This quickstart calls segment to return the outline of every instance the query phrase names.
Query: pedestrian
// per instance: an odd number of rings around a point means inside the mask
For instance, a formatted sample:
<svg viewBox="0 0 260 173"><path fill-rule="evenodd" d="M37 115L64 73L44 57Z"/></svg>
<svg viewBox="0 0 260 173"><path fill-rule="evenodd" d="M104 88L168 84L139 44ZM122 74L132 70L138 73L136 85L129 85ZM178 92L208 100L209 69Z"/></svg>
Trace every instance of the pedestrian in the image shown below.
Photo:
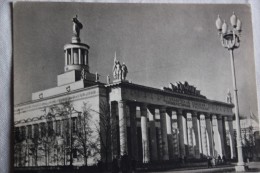
<svg viewBox="0 0 260 173"><path fill-rule="evenodd" d="M211 159L210 157L207 157L207 162L208 168L212 168L212 164Z"/></svg>
<svg viewBox="0 0 260 173"><path fill-rule="evenodd" d="M223 155L222 160L223 160L223 164L226 164L226 159L225 155Z"/></svg>
<svg viewBox="0 0 260 173"><path fill-rule="evenodd" d="M218 155L218 159L217 163L220 164L221 162L221 157L222 156Z"/></svg>

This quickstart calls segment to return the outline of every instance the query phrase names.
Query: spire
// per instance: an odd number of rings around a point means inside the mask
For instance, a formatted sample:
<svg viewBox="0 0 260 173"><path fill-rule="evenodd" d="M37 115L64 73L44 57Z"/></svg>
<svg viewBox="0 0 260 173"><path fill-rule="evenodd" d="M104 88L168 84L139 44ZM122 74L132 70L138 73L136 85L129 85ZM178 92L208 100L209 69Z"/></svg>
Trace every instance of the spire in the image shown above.
<svg viewBox="0 0 260 173"><path fill-rule="evenodd" d="M114 61L114 63L117 59L116 52L115 50Z"/></svg>

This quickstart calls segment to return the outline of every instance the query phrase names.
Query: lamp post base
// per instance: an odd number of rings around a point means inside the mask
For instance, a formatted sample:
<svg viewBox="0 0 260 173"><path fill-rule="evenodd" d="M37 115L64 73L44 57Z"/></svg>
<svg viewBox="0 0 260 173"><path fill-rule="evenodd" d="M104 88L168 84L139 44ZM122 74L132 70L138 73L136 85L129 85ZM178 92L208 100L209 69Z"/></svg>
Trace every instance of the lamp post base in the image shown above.
<svg viewBox="0 0 260 173"><path fill-rule="evenodd" d="M235 167L235 171L238 172L246 172L244 171L248 170L248 166L243 163L241 164L238 163Z"/></svg>

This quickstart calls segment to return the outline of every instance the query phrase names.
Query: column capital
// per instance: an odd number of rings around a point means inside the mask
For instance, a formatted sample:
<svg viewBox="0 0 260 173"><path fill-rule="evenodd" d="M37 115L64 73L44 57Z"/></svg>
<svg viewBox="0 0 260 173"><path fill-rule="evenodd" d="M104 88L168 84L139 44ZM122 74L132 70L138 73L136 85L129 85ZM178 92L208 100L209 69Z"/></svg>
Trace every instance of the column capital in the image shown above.
<svg viewBox="0 0 260 173"><path fill-rule="evenodd" d="M201 120L204 120L206 116L204 115L206 114L200 114L199 117Z"/></svg>

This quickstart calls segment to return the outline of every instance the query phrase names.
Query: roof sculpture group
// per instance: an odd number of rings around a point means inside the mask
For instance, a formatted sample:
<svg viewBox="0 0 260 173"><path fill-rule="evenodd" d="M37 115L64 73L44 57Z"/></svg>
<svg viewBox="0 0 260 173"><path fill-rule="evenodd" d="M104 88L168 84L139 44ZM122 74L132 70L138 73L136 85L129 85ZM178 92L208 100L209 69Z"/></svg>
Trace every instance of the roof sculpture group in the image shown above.
<svg viewBox="0 0 260 173"><path fill-rule="evenodd" d="M176 82L176 85L175 85L171 83L170 82L169 87L163 87L163 90L169 91L177 93L181 93L191 95L200 97L205 98L206 98L206 97L200 94L200 90L198 90L192 85L190 85L186 80L184 83L178 82Z"/></svg>
<svg viewBox="0 0 260 173"><path fill-rule="evenodd" d="M115 79L122 80L126 80L126 78L128 71L127 67L123 61L122 66L119 61L119 60L116 59L116 53L115 55L114 61L113 72L113 76Z"/></svg>

